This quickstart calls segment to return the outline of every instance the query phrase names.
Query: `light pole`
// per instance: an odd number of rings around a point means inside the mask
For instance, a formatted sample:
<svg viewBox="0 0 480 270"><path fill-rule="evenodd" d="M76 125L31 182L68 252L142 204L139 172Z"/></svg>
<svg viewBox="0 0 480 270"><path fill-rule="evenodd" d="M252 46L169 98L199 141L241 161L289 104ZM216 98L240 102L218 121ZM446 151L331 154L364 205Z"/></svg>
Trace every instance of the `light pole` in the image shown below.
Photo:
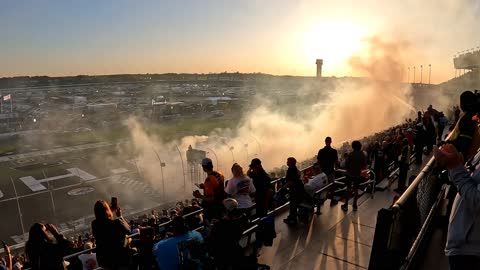
<svg viewBox="0 0 480 270"><path fill-rule="evenodd" d="M160 168L162 179L162 191L163 195L162 195L165 199L165 186L164 177L163 168L165 165L164 161L163 163L158 153L154 148L153 150L156 155L158 160L159 160L160 164Z"/></svg>
<svg viewBox="0 0 480 270"><path fill-rule="evenodd" d="M186 177L184 163L182 155L180 150L178 146L179 145L175 145L180 157L181 161L183 175L184 183L184 193L186 190Z"/></svg>
<svg viewBox="0 0 480 270"><path fill-rule="evenodd" d="M242 147L245 147L246 155L246 163L248 163L249 159L248 161L249 157L248 148L248 143L246 143L243 141L239 139L240 143L244 146Z"/></svg>
<svg viewBox="0 0 480 270"><path fill-rule="evenodd" d="M423 65L420 66L421 70L421 74L420 83L421 85L423 81Z"/></svg>
<svg viewBox="0 0 480 270"><path fill-rule="evenodd" d="M429 78L428 83L430 86L431 80L431 64L429 64Z"/></svg>
<svg viewBox="0 0 480 270"><path fill-rule="evenodd" d="M132 160L137 171L137 172L142 179L143 181L143 176L140 171L137 163L137 159L134 157Z"/></svg>
<svg viewBox="0 0 480 270"><path fill-rule="evenodd" d="M410 75L410 67L408 67L408 72L407 79L407 83L409 83Z"/></svg>
<svg viewBox="0 0 480 270"><path fill-rule="evenodd" d="M221 141L220 142L224 144L226 147L227 145L228 150L231 152L232 156L232 162L235 163L235 159L233 151L234 149L234 147L229 145L226 143L226 139L225 137L217 136L215 136L221 139Z"/></svg>
<svg viewBox="0 0 480 270"><path fill-rule="evenodd" d="M254 135L248 135L253 138L257 144L259 153L260 155L262 151L261 149L261 146L259 142L256 137L252 136Z"/></svg>
<svg viewBox="0 0 480 270"><path fill-rule="evenodd" d="M232 162L235 163L235 159L233 151L234 149L234 147L232 146L227 145L225 142L223 142L228 148L232 155Z"/></svg>
<svg viewBox="0 0 480 270"><path fill-rule="evenodd" d="M416 69L416 68L414 65L413 70L413 84L415 84L415 79L416 71L415 73Z"/></svg>
<svg viewBox="0 0 480 270"><path fill-rule="evenodd" d="M219 164L218 158L215 151L209 148L204 148L209 151L214 155L218 169L221 171L220 166L220 162Z"/></svg>

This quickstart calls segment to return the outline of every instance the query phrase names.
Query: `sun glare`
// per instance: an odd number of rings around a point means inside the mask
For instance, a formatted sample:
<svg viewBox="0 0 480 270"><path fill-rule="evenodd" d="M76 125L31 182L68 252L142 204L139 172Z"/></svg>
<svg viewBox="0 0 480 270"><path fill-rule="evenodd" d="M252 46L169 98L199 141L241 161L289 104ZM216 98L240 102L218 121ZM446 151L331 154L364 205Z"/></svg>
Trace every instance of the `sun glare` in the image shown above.
<svg viewBox="0 0 480 270"><path fill-rule="evenodd" d="M363 40L366 36L365 30L359 25L351 23L339 22L329 22L327 23L319 23L307 30L304 35L304 56L308 61L313 62L316 58L324 59L324 64L331 67L332 71L340 68L341 67L346 67L348 58L354 54L359 52L362 48Z"/></svg>

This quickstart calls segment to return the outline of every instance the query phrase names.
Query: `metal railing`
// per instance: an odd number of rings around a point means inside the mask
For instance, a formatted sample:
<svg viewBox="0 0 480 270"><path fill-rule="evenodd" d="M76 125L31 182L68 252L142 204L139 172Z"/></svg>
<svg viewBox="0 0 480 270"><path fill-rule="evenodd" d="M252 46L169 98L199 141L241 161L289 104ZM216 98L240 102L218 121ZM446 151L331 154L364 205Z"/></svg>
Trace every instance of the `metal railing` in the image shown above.
<svg viewBox="0 0 480 270"><path fill-rule="evenodd" d="M373 270L400 269L405 270L415 268L418 256L423 252L422 247L430 235L432 222L438 213L438 209L444 196L446 188L445 182L439 178L440 173L437 169L436 163L433 156L419 173L400 197L390 208L384 208L378 211L375 233L370 258L369 269Z"/></svg>

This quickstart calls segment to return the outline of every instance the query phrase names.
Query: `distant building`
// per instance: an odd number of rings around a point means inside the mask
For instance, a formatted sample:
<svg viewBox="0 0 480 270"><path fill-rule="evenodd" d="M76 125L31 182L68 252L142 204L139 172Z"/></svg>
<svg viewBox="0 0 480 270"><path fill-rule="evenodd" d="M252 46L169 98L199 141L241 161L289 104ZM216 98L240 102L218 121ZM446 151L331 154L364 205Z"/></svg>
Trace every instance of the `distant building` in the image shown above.
<svg viewBox="0 0 480 270"><path fill-rule="evenodd" d="M323 59L317 59L316 61L317 69L316 76L317 78L321 78L322 76L322 71Z"/></svg>

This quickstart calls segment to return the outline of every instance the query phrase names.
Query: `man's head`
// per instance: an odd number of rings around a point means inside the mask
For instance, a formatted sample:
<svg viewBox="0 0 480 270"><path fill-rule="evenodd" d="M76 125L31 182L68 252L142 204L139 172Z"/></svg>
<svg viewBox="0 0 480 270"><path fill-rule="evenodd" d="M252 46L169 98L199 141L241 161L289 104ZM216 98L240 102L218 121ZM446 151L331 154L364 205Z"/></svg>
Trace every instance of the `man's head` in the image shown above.
<svg viewBox="0 0 480 270"><path fill-rule="evenodd" d="M332 141L331 137L326 137L325 140L325 145L327 146L331 146Z"/></svg>
<svg viewBox="0 0 480 270"><path fill-rule="evenodd" d="M213 171L213 164L211 159L209 158L204 158L201 163L202 167L202 168L205 172L209 172Z"/></svg>
<svg viewBox="0 0 480 270"><path fill-rule="evenodd" d="M296 166L296 162L297 162L295 158L294 157L290 157L288 158L287 159L287 166L289 167Z"/></svg>
<svg viewBox="0 0 480 270"><path fill-rule="evenodd" d="M171 223L172 229L175 236L182 235L188 232L188 228L183 217L184 216L176 216L172 219Z"/></svg>
<svg viewBox="0 0 480 270"><path fill-rule="evenodd" d="M262 170L261 160L257 158L253 158L255 159L252 159L250 164L249 167L251 169L255 172L258 172L261 168Z"/></svg>
<svg viewBox="0 0 480 270"><path fill-rule="evenodd" d="M352 142L352 149L355 151L360 151L362 147L362 143L361 145L360 141L356 140Z"/></svg>

